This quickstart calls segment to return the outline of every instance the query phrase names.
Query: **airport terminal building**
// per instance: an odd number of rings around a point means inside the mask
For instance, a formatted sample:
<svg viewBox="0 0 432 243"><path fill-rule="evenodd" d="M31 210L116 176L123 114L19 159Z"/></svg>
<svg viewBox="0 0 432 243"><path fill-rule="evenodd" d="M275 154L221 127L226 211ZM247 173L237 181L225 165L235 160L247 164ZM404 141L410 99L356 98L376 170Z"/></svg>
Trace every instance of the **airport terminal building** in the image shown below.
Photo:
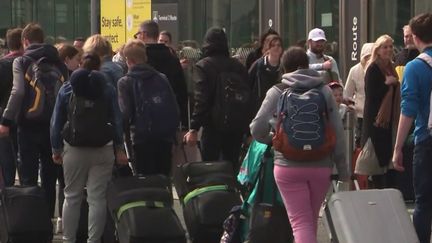
<svg viewBox="0 0 432 243"><path fill-rule="evenodd" d="M47 41L54 42L73 39L78 36L87 37L92 33L101 32L101 14L108 5L116 15L123 16L129 7L142 6L139 10L135 9L130 21L125 17L125 26L139 14L137 11L145 12L141 17L145 16L159 21L162 29L166 29L173 33L175 43L183 43L187 45L199 45L207 28L214 26L222 27L226 30L234 55L240 50L248 50L264 31L271 27L281 34L285 47L304 41L309 30L316 27L322 28L326 33L328 41L328 53L338 59L342 77L346 77L349 67L358 62L361 46L365 42L373 41L382 34L388 34L394 38L396 48L400 49L403 45L403 39L402 28L412 16L423 12L432 11L432 2L428 0L5 0L0 2L0 38L4 38L5 32L9 27L22 26L29 22L39 22L46 31ZM131 33L135 25L130 24ZM125 34L124 41L131 35Z"/></svg>

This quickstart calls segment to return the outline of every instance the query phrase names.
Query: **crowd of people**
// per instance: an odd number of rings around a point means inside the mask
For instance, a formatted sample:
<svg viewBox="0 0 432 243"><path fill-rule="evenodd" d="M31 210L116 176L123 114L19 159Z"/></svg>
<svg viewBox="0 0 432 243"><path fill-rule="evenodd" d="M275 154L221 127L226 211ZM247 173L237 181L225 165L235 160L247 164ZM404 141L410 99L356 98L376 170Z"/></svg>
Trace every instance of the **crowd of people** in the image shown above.
<svg viewBox="0 0 432 243"><path fill-rule="evenodd" d="M173 152L186 144L192 147L199 145L203 161L228 160L238 173L240 166L240 147L253 140L271 145L276 126L278 100L286 89L316 89L323 94L327 116L336 136L331 155L309 163L288 159L281 151L274 151L274 177L281 194L293 231L296 243L316 243L317 222L319 211L329 187L332 168L336 167L341 181L349 181L352 171L348 171L342 122L346 109L356 114L355 146L361 149L370 143L376 153L377 163L370 168L360 164L355 173L371 176L369 188L382 188L393 187L395 182L394 170L401 172L405 169L402 160L409 159L413 167L415 196L414 224L421 243L430 242L432 217L431 166L428 160L432 155L432 140L428 126L432 70L426 63L416 57L420 52L432 56L432 13L415 16L403 29L405 49L394 58L393 38L383 34L375 42L363 44L360 63L352 67L345 82L339 74L338 66L334 58L325 54L326 37L323 29L315 28L309 32L306 47L293 46L284 51L282 38L272 29L263 34L258 47L246 58L246 66L230 55L227 36L223 29L214 27L209 29L203 39L200 60L195 64L180 59L171 43L171 33L160 30L157 23L150 20L141 23L134 39L127 42L115 54L109 41L99 34L54 46L44 43L43 27L33 23L21 28L10 29L6 36L9 53L0 59L0 164L5 186L14 186L16 169L19 176L19 184L27 186L37 185L39 174L48 201L51 217L54 217L57 181L60 186L58 231L62 231L64 242L75 242L81 202L86 187L89 207L89 223L88 242L98 242L103 232L106 218L105 196L107 184L116 168L127 166L131 158L133 172L141 175L160 174L171 176ZM193 92L189 92L184 72L190 65L194 65ZM404 158L402 150L408 143L414 151L414 158ZM41 81L46 79L54 80L54 86ZM230 87L237 93L227 93ZM49 71L42 75L44 67Z"/></svg>

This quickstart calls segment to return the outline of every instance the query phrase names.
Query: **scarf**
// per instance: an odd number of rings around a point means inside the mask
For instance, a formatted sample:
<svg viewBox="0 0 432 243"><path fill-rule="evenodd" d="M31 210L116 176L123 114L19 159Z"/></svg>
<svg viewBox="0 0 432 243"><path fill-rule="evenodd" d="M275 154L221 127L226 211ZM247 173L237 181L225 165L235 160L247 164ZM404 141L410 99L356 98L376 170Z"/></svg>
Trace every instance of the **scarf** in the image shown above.
<svg viewBox="0 0 432 243"><path fill-rule="evenodd" d="M389 85L389 88L382 101L379 110L375 119L374 125L377 127L386 128L392 127L393 129L397 127L399 119L400 109L400 103L401 99L400 94L400 84L401 83L397 82ZM377 63L381 70L386 76L391 75L398 79L398 76L396 72L391 63L385 65L381 62L377 60ZM389 123L392 122L392 124Z"/></svg>

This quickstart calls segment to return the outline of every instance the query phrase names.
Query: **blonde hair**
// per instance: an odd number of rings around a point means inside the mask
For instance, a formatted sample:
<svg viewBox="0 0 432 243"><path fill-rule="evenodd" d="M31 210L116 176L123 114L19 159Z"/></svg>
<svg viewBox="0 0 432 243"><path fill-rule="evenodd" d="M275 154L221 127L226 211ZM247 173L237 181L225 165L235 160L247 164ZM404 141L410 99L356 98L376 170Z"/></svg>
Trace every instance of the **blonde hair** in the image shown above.
<svg viewBox="0 0 432 243"><path fill-rule="evenodd" d="M373 45L371 56L368 63L367 62L367 66L368 68L370 64L376 62L379 57L378 52L381 47L387 42L389 41L393 44L394 41L393 40L389 35L381 35L381 36L377 38Z"/></svg>
<svg viewBox="0 0 432 243"><path fill-rule="evenodd" d="M100 34L96 34L91 36L84 42L83 49L84 53L93 53L97 54L100 58L102 58L106 56L112 56L112 47L110 42Z"/></svg>
<svg viewBox="0 0 432 243"><path fill-rule="evenodd" d="M131 60L136 63L146 63L147 61L146 47L143 41L142 41L138 39L134 39L127 42L123 50L123 54L126 59Z"/></svg>
<svg viewBox="0 0 432 243"><path fill-rule="evenodd" d="M379 57L378 52L379 50L385 43L390 41L393 45L393 39L388 35L383 35L379 37L378 37L373 46L371 57L369 61L365 70L373 63L376 63L384 75L392 75L398 79L398 75L394 69L392 60L388 60L388 62L385 62Z"/></svg>

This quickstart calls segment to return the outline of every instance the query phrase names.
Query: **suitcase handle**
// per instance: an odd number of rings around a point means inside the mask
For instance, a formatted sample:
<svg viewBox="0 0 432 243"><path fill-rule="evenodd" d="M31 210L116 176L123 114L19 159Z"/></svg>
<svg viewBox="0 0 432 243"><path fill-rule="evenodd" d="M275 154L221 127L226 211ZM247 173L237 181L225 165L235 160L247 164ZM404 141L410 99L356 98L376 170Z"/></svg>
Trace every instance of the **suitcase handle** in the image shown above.
<svg viewBox="0 0 432 243"><path fill-rule="evenodd" d="M339 181L339 175L335 174L332 174L331 176L331 180L334 192L338 192L339 190L339 185L344 182ZM357 191L361 190L356 176L357 175L353 174L350 179L350 183L351 181L354 185L356 191Z"/></svg>

